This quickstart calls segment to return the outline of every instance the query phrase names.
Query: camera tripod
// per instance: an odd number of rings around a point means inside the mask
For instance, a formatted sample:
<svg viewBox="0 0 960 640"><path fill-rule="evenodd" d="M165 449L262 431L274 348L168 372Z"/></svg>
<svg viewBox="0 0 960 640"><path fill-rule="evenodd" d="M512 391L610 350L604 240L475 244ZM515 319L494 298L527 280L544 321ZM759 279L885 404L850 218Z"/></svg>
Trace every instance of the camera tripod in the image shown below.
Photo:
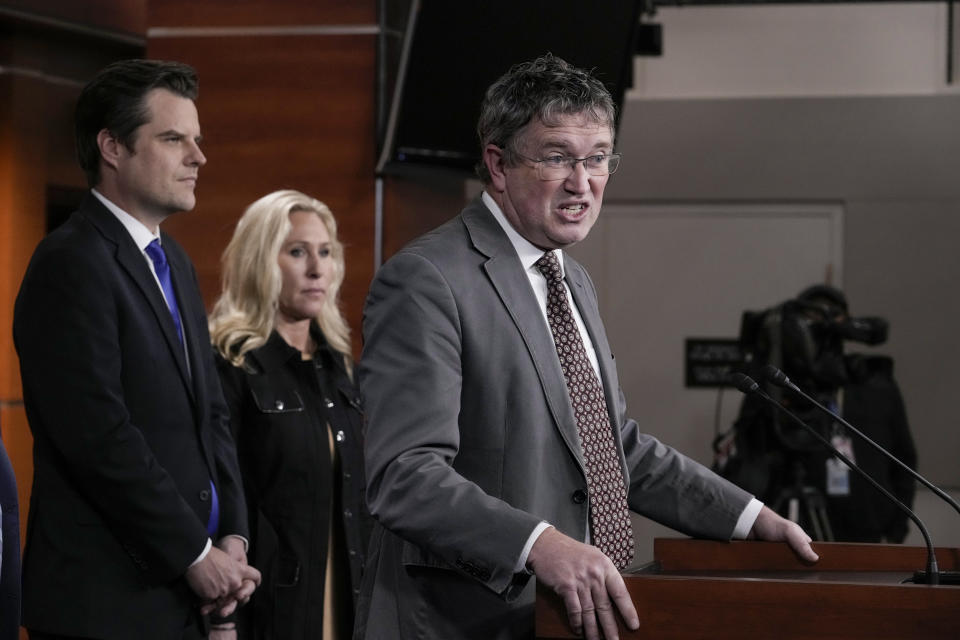
<svg viewBox="0 0 960 640"><path fill-rule="evenodd" d="M791 463L793 479L793 483L781 489L773 503L773 510L785 517L799 524L817 541L833 541L834 537L826 509L826 501L822 492L815 487L803 484L804 477L806 473L801 461L794 458Z"/></svg>

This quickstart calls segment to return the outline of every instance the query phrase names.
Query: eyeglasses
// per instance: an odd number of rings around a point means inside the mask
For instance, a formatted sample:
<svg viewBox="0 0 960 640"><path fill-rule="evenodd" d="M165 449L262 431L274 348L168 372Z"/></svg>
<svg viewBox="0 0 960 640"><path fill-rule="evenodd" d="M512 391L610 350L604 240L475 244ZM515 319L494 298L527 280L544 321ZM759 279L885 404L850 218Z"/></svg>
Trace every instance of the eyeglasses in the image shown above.
<svg viewBox="0 0 960 640"><path fill-rule="evenodd" d="M621 157L619 153L591 155L583 158L559 155L553 155L540 159L536 159L514 152L515 155L535 164L537 169L539 179L543 181L552 181L563 180L570 176L577 164L582 163L588 174L592 176L604 176L612 174L617 170Z"/></svg>

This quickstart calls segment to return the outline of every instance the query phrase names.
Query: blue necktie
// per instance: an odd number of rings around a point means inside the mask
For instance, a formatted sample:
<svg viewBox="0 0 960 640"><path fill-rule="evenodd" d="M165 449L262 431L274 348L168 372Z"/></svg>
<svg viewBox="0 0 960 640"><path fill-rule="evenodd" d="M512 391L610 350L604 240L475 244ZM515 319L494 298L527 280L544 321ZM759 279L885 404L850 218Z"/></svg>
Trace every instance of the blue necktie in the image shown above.
<svg viewBox="0 0 960 640"><path fill-rule="evenodd" d="M162 289L181 344L183 346L184 340L180 316L170 274L170 270L165 253L158 238L154 240L144 249L153 263L157 277ZM219 501L215 486L211 478L210 483L212 504L207 526L208 534L215 540L219 522Z"/></svg>
<svg viewBox="0 0 960 640"><path fill-rule="evenodd" d="M219 521L219 502L216 489L212 479L210 481L212 505L211 503L211 511L208 520L207 527L207 531L212 540L216 540Z"/></svg>
<svg viewBox="0 0 960 640"><path fill-rule="evenodd" d="M184 341L180 316L170 274L170 270L165 253L160 244L159 239L155 239L146 247L145 251L150 258L154 265L157 277L162 289L180 341L182 346Z"/></svg>

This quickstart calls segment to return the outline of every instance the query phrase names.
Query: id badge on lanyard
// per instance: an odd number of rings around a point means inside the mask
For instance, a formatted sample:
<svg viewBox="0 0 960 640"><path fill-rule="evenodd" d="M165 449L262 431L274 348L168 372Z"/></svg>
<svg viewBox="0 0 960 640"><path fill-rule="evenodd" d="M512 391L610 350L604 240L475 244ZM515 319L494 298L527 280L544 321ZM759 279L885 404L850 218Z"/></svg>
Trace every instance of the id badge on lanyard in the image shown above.
<svg viewBox="0 0 960 640"><path fill-rule="evenodd" d="M832 496L848 496L850 492L849 467L837 457L833 456L826 460L826 494ZM856 463L851 439L839 424L834 422L832 427L831 444L852 462ZM839 408L832 400L828 405L830 409L839 415Z"/></svg>

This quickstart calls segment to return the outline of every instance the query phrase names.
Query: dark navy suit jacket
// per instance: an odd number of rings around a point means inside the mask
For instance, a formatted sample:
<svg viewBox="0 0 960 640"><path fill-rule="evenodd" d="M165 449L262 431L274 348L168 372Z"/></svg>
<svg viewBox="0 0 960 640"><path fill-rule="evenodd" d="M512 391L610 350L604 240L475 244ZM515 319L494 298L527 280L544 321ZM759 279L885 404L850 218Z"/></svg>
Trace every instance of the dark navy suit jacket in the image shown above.
<svg viewBox="0 0 960 640"><path fill-rule="evenodd" d="M34 475L23 566L23 621L26 628L57 634L120 640L177 638L198 604L182 575L204 548L211 505L210 481L215 481L220 501L220 534L246 535L246 515L237 462L219 381L212 358L204 308L192 265L183 251L170 236L162 235L182 318L189 364L160 291L144 257L122 224L90 193L69 220L40 243L28 267L15 305L14 338L20 359L25 408L34 438Z"/></svg>
<svg viewBox="0 0 960 640"><path fill-rule="evenodd" d="M2 511L2 558L0 568L0 640L17 640L19 632L20 610L20 564L19 521L17 487L14 472L4 447L2 439L0 439L0 511Z"/></svg>

